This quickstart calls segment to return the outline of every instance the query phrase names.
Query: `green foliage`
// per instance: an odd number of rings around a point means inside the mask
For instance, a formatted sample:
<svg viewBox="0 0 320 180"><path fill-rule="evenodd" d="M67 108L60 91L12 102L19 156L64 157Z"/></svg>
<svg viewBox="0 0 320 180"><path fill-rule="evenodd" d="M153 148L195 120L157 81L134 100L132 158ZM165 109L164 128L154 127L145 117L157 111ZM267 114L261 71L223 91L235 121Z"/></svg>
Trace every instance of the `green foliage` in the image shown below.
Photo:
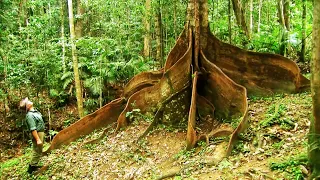
<svg viewBox="0 0 320 180"><path fill-rule="evenodd" d="M299 166L299 165L303 165L306 166L308 162L308 158L306 154L300 154L295 156L287 158L288 159L282 162L271 162L270 165L270 169L273 170L278 170L282 172L286 172L286 178L291 179L295 179L299 180L300 179L304 179L304 176L300 167Z"/></svg>
<svg viewBox="0 0 320 180"><path fill-rule="evenodd" d="M56 135L57 133L58 135L58 131L53 130L49 130L49 136L51 137Z"/></svg>
<svg viewBox="0 0 320 180"><path fill-rule="evenodd" d="M284 140L280 140L282 141L277 142L272 145L273 148L280 150L283 145L284 145L285 141Z"/></svg>
<svg viewBox="0 0 320 180"><path fill-rule="evenodd" d="M245 141L241 140L239 140L235 145L233 149L232 150L232 154L246 153L251 151L250 150L249 148L245 143Z"/></svg>
<svg viewBox="0 0 320 180"><path fill-rule="evenodd" d="M135 109L131 109L133 110L131 111L126 112L126 117L130 119L130 121L133 121L133 124L138 124L140 120L146 121L147 122L151 122L153 120L153 116L150 114L142 114L140 109L134 108Z"/></svg>
<svg viewBox="0 0 320 180"><path fill-rule="evenodd" d="M219 163L218 168L220 170L222 170L231 166L232 164L226 159L224 159Z"/></svg>
<svg viewBox="0 0 320 180"><path fill-rule="evenodd" d="M23 149L23 155L19 157L16 157L4 162L0 162L0 175L1 179L8 179L7 175L10 174L10 178L9 179L11 179L14 177L14 179L32 179L36 178L34 176L27 173L27 169L32 150L31 146L30 146L27 148Z"/></svg>
<svg viewBox="0 0 320 180"><path fill-rule="evenodd" d="M291 128L295 125L294 124L290 119L284 117L287 110L285 104L272 104L268 109L266 113L265 118L264 120L260 122L261 127L267 127L271 126L275 124L280 124L281 128L285 129L286 130L293 129Z"/></svg>
<svg viewBox="0 0 320 180"><path fill-rule="evenodd" d="M63 126L66 127L70 126L72 124L72 120L71 119L67 119L63 121Z"/></svg>
<svg viewBox="0 0 320 180"><path fill-rule="evenodd" d="M2 165L1 163L1 169L6 168L10 168L15 166L19 164L20 163L20 159L16 158L15 158L13 159L12 159L3 163Z"/></svg>
<svg viewBox="0 0 320 180"><path fill-rule="evenodd" d="M189 150L181 150L178 154L174 155L174 158L177 159L188 159L194 155L195 151L194 147L193 149Z"/></svg>

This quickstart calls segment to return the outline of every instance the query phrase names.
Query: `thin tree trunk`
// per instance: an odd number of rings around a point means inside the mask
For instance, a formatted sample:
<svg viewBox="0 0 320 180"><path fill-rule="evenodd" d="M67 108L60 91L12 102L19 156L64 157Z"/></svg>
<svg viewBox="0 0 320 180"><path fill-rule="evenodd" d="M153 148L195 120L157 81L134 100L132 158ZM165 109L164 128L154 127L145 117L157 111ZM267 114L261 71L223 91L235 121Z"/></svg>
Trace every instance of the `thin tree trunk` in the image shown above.
<svg viewBox="0 0 320 180"><path fill-rule="evenodd" d="M73 66L75 81L76 93L78 109L79 115L81 119L84 115L83 104L83 99L81 90L81 86L79 74L78 64L76 48L75 39L76 39L74 25L73 15L73 11L72 0L68 0L69 19L70 32L71 40L72 52Z"/></svg>
<svg viewBox="0 0 320 180"><path fill-rule="evenodd" d="M50 133L51 127L51 117L50 108L49 107L47 108L48 114L48 126L49 124L48 129L49 133ZM51 141L51 134L50 136L50 143Z"/></svg>
<svg viewBox="0 0 320 180"><path fill-rule="evenodd" d="M173 16L174 22L174 37L177 38L177 29L176 31L177 25L175 24L177 24L176 20L177 21L176 15L177 17L176 12L177 14L177 4L176 0L174 0L173 4L174 2L174 18Z"/></svg>
<svg viewBox="0 0 320 180"><path fill-rule="evenodd" d="M61 56L63 72L64 73L66 72L66 68L65 55L65 40L64 23L64 17L65 3L64 5L65 1L64 0L60 0L60 4L61 10L60 9L61 19L61 40L62 52L62 56Z"/></svg>
<svg viewBox="0 0 320 180"><path fill-rule="evenodd" d="M250 27L249 25L250 29L249 27L249 33L252 34L253 30L253 0L250 0Z"/></svg>
<svg viewBox="0 0 320 180"><path fill-rule="evenodd" d="M85 9L83 7L81 0L77 0L77 16L78 18L76 19L75 30L75 34L77 39L83 36L83 14L85 13Z"/></svg>
<svg viewBox="0 0 320 180"><path fill-rule="evenodd" d="M260 29L261 19L261 14L262 4L262 0L259 0L258 16L258 23L257 32L260 33Z"/></svg>
<svg viewBox="0 0 320 180"><path fill-rule="evenodd" d="M99 71L100 76L99 79L100 83L99 98L99 103L100 109L103 105L103 96L102 98L103 94L103 90L102 92L103 88L103 84L102 71L102 58L100 58L100 73Z"/></svg>
<svg viewBox="0 0 320 180"><path fill-rule="evenodd" d="M232 15L231 10L231 0L228 0L228 24L229 38L229 44L232 44L232 24L231 19Z"/></svg>
<svg viewBox="0 0 320 180"><path fill-rule="evenodd" d="M285 35L286 54L287 56L290 55L291 51L291 47L289 39L290 29L291 31L290 24L290 12L291 14L290 7L290 0L283 0L283 8L284 20L286 28Z"/></svg>
<svg viewBox="0 0 320 180"><path fill-rule="evenodd" d="M300 56L300 62L305 62L305 58L306 42L306 0L302 0L303 11L302 14L302 31L301 29L302 37L301 49Z"/></svg>
<svg viewBox="0 0 320 180"><path fill-rule="evenodd" d="M150 44L151 40L150 33L150 26L151 10L151 0L146 0L145 5L146 10L144 22L145 28L144 46L144 55L145 57L149 57L150 55Z"/></svg>
<svg viewBox="0 0 320 180"><path fill-rule="evenodd" d="M311 164L312 170L312 174L310 179L316 178L317 180L320 176L320 140L319 142L320 136L320 37L319 39L320 33L320 1L314 1L313 24L313 49L312 53L311 72L312 72L311 79L311 92L313 104L313 121L311 121L310 131L309 138L309 160Z"/></svg>
<svg viewBox="0 0 320 180"><path fill-rule="evenodd" d="M19 4L19 18L20 20L19 25L20 27L28 25L27 24L27 17L26 6L25 8L27 1L28 0L22 0Z"/></svg>
<svg viewBox="0 0 320 180"><path fill-rule="evenodd" d="M278 12L278 16L280 24L281 30L280 34L280 38L279 38L280 40L279 45L280 43L279 50L279 54L283 55L284 57L286 54L286 33L287 35L286 31L287 31L285 22L284 11L284 7L283 0L278 0L278 7L277 5Z"/></svg>
<svg viewBox="0 0 320 180"><path fill-rule="evenodd" d="M156 58L157 60L160 64L162 68L163 66L163 36L162 31L163 33L162 23L161 6L160 1L159 1L156 14L156 23L155 27L156 35L156 45L157 43L156 51L157 49Z"/></svg>
<svg viewBox="0 0 320 180"><path fill-rule="evenodd" d="M214 19L214 15L215 11L216 7L215 9L215 1L217 0L212 0L212 9L211 18ZM211 24L213 24L212 29L213 34L215 31L215 30L214 26L215 28L214 23Z"/></svg>
<svg viewBox="0 0 320 180"><path fill-rule="evenodd" d="M283 12L285 25L288 31L290 31L290 9L289 4L290 6L290 0L285 0L281 1L283 2Z"/></svg>
<svg viewBox="0 0 320 180"><path fill-rule="evenodd" d="M247 26L246 21L244 14L244 12L242 8L240 0L232 0L233 6L234 11L238 25L240 26L245 34L250 41L251 36L250 38L250 33Z"/></svg>

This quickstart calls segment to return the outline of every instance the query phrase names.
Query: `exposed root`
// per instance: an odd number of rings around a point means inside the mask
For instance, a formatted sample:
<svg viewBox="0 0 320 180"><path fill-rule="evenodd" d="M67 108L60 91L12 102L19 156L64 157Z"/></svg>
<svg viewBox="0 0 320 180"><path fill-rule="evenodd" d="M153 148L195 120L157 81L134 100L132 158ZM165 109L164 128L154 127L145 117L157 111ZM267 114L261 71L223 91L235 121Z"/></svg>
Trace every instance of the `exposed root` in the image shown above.
<svg viewBox="0 0 320 180"><path fill-rule="evenodd" d="M126 85L124 89L123 96L127 98L128 98L136 92L137 92L142 89L147 87L152 86L159 82L163 75L163 69L161 69L161 70L153 72L143 72L137 75L129 81Z"/></svg>
<svg viewBox="0 0 320 180"><path fill-rule="evenodd" d="M53 139L49 148L44 152L43 153L44 155L48 154L51 150L58 148L63 145L66 145L82 136L87 135L94 131L95 130L106 126L112 123L116 122L117 118L122 110L125 101L124 98L119 98L117 99L112 101L95 112L84 117L75 123L59 132Z"/></svg>
<svg viewBox="0 0 320 180"><path fill-rule="evenodd" d="M163 106L161 106L157 111L155 115L154 120L152 122L144 132L138 139L137 141L139 141L145 137L150 131L152 131L155 126L159 123L160 117L162 115L163 111Z"/></svg>
<svg viewBox="0 0 320 180"><path fill-rule="evenodd" d="M194 76L193 79L192 92L191 103L189 113L188 121L187 136L187 145L186 149L188 150L192 149L195 145L197 140L196 132L194 128L195 128L196 115L196 111L197 93L197 87L198 73L197 71L192 75Z"/></svg>

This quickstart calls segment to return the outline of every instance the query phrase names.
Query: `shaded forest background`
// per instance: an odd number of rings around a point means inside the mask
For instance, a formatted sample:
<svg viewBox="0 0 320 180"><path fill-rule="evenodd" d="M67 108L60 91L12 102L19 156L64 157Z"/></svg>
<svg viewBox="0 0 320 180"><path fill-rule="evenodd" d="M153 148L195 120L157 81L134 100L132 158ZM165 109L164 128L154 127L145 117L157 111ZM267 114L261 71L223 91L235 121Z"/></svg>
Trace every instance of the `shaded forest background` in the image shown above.
<svg viewBox="0 0 320 180"><path fill-rule="evenodd" d="M10 147L20 146L19 142L11 139L24 139L24 133L13 134L9 132L23 132L23 119L24 113L19 112L16 107L20 99L28 96L35 102L35 106L44 114L49 137L77 120L75 88L67 5L66 1L48 0L24 0L20 1L0 0L0 7L0 59L0 117L2 146ZM90 113L113 99L121 93L122 86L133 76L142 71L153 70L161 68L168 53L174 45L176 39L183 28L186 13L187 1L152 1L149 6L143 0L125 0L111 1L93 0L81 1L74 1L74 6L77 53L85 114ZM238 24L233 9L232 2L227 0L209 1L209 21L210 30L221 40L252 51L282 54L297 62L305 73L309 73L309 62L311 58L312 2L290 0L288 4L280 4L275 0L246 0L242 1L243 14L250 32L250 38Z"/></svg>

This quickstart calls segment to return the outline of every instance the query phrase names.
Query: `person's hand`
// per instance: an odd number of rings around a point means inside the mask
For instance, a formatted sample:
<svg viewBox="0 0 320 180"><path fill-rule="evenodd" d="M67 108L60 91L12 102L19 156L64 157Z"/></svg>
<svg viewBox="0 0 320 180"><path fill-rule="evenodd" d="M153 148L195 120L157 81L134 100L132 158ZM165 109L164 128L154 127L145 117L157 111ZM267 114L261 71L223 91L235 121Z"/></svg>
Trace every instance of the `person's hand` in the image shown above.
<svg viewBox="0 0 320 180"><path fill-rule="evenodd" d="M37 142L37 146L42 146L43 144L41 140L39 140L41 139L37 140L36 144Z"/></svg>

